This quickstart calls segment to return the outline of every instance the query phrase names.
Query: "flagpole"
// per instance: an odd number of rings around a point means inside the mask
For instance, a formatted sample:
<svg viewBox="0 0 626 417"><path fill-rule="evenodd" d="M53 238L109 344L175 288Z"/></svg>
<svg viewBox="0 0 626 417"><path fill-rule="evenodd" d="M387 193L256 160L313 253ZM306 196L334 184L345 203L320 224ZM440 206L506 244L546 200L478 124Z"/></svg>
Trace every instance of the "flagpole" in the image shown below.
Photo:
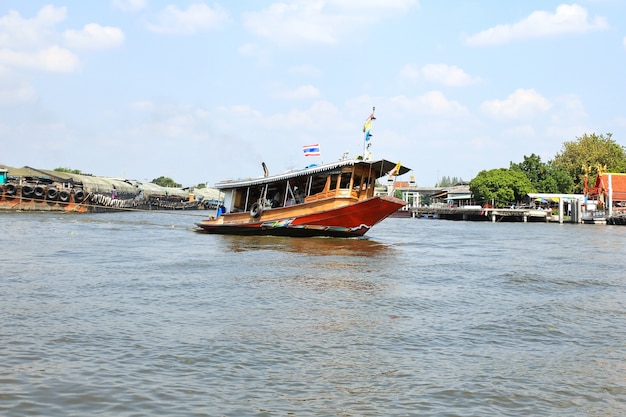
<svg viewBox="0 0 626 417"><path fill-rule="evenodd" d="M364 135L364 141L363 160L371 160L371 154L369 151L371 144L369 142L372 135L371 132L372 121L376 119L374 115L375 111L375 107L373 107L371 115L366 119L363 129Z"/></svg>

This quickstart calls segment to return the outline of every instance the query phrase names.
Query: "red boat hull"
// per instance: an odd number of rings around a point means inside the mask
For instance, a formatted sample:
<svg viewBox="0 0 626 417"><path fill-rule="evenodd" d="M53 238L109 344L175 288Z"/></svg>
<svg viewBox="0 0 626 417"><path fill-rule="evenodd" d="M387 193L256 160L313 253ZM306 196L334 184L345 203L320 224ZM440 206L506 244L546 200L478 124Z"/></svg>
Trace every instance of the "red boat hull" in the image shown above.
<svg viewBox="0 0 626 417"><path fill-rule="evenodd" d="M207 220L197 224L203 232L219 234L256 235L270 235L304 237L318 236L341 237L356 237L364 235L368 230L406 204L403 200L388 196L376 196L371 198L328 210L306 214L296 215L295 211L291 212L292 217L287 210L286 216L278 219L266 220L261 219L254 222L240 222L236 223L220 222L216 220ZM297 211L302 213L302 208Z"/></svg>

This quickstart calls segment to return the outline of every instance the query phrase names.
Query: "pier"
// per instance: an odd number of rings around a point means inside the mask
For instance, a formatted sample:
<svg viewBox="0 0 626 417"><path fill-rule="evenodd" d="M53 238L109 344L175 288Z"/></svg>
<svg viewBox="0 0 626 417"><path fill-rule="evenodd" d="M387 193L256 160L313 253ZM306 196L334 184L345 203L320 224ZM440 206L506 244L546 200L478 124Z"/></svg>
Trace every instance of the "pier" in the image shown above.
<svg viewBox="0 0 626 417"><path fill-rule="evenodd" d="M584 195L580 194L564 194L530 193L526 201L506 208L488 207L473 204L467 200L467 195L463 195L463 199L457 205L454 198L447 197L448 203L435 202L429 206L413 207L406 207L407 217L426 218L434 218L451 220L506 222L536 222L581 223L587 213L583 208Z"/></svg>
<svg viewBox="0 0 626 417"><path fill-rule="evenodd" d="M435 218L449 220L482 221L486 221L499 222L503 221L510 222L548 222L554 219L550 211L527 208L485 208L478 206L467 206L465 207L418 207L409 209L413 217L428 218Z"/></svg>

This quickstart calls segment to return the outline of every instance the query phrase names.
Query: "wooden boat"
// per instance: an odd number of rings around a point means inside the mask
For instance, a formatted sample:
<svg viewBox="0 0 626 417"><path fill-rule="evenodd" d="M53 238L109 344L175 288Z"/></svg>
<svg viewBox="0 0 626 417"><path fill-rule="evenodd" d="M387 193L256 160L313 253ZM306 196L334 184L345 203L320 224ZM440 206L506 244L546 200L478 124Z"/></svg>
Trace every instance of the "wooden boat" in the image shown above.
<svg viewBox="0 0 626 417"><path fill-rule="evenodd" d="M376 180L387 175L393 176L405 174L410 169L386 160L370 161L359 159L350 159L322 165L311 166L301 170L270 176L264 164L265 176L254 179L222 181L214 186L224 193L224 205L217 210L215 215L197 224L201 231L220 234L261 235L350 237L362 236L372 227L405 205L407 201L388 195L375 195Z"/></svg>

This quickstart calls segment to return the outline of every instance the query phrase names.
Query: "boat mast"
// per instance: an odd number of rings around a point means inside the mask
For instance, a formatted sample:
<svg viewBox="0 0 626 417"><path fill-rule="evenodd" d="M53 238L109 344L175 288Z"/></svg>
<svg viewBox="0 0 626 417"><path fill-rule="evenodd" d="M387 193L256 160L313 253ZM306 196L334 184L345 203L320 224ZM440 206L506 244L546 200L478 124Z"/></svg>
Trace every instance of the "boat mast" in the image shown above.
<svg viewBox="0 0 626 417"><path fill-rule="evenodd" d="M364 142L363 159L366 161L370 161L372 157L372 153L368 150L371 146L370 140L372 135L371 130L373 120L377 119L374 117L375 107L373 107L371 115L367 117L365 123L363 127L364 137Z"/></svg>

